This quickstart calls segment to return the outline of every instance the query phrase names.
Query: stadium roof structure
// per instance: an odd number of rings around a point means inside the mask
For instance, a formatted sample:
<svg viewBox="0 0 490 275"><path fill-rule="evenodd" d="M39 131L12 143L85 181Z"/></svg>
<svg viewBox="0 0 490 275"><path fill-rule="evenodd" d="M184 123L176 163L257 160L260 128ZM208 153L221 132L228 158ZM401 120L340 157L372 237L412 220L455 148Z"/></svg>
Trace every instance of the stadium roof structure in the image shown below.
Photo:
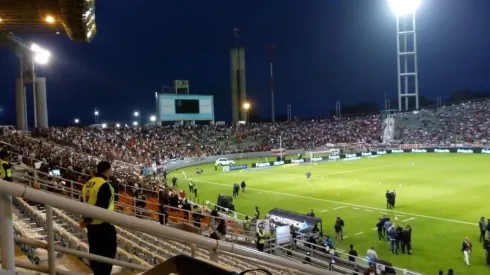
<svg viewBox="0 0 490 275"><path fill-rule="evenodd" d="M29 33L55 33L63 31L74 41L79 42L90 42L94 37L96 33L95 14L95 0L0 0L0 32L12 32L18 35Z"/></svg>

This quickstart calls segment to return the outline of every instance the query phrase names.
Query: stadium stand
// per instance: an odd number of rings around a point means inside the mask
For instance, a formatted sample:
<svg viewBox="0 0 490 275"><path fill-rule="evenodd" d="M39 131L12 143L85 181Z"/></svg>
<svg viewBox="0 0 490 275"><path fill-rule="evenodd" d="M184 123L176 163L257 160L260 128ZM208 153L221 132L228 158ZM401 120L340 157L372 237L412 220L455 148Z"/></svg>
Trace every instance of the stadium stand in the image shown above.
<svg viewBox="0 0 490 275"><path fill-rule="evenodd" d="M38 129L29 136L4 130L0 135L3 149L8 149L14 156L16 181L46 191L78 201L82 184L93 174L94 165L101 159L110 159L114 164L114 175L120 181L117 210L123 213L150 219L155 224L159 214L157 194L167 182L161 174L143 176L146 169L156 162L168 168L174 163L191 164L211 155L265 151L280 147L277 136L281 135L283 147L298 149L322 148L331 143L342 144L360 144L361 148L367 146L383 146L381 141L388 139L400 145L419 144L443 145L456 144L488 144L490 117L487 111L490 106L490 100L485 100L448 106L434 110L426 110L394 115L393 119L384 119L380 116L372 116L326 120L300 121L272 124L252 124L235 128L228 126L172 126L157 128L96 129L92 128L60 128ZM118 226L118 258L124 263L132 263L147 268L166 261L179 254L205 259L214 258L229 270L240 271L256 268L263 268L275 275L287 270L263 261L225 252L215 255L208 249L190 246L186 240L147 233ZM40 240L45 238L46 220L44 208L30 201L14 198L16 209L14 227L18 237ZM59 209L54 209L56 220L55 232L56 239L60 244L83 252L87 251L85 232L76 226L81 216ZM169 216L169 227L190 230L205 236L209 233L208 228L213 219L206 208L201 205L199 227L193 227L192 213L167 205ZM312 259L312 265L332 269L338 272L353 274L355 268L341 258L324 252L320 246ZM312 250L298 239L297 251L287 251L271 243L268 248L280 256L299 262L304 261L304 254ZM253 232L240 231L243 226L239 220L226 217L229 222L236 225L227 235L227 239L246 245L253 241ZM31 261L38 263L44 260L46 251L23 244L21 248ZM138 200L134 195L142 191L146 196L144 209L137 207ZM171 196L179 196L179 191L166 187ZM60 170L59 175L49 175L50 170ZM120 268L132 269L123 263ZM361 271L367 266L358 265Z"/></svg>

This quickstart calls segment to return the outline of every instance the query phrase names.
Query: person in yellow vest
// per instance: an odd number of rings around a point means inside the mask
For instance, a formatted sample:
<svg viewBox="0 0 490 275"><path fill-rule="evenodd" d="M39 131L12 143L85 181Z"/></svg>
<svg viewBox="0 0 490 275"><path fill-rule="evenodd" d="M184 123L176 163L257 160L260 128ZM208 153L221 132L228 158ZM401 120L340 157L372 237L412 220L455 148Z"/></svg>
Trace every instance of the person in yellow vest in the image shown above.
<svg viewBox="0 0 490 275"><path fill-rule="evenodd" d="M3 181L4 180L12 182L12 166L10 162L10 154L6 151L2 150L1 152L0 150L0 177Z"/></svg>
<svg viewBox="0 0 490 275"><path fill-rule="evenodd" d="M111 176L111 164L106 161L102 161L97 164L96 175L85 184L82 189L82 198L83 202L88 204L106 209L110 211L114 211L115 197L114 187L107 181ZM110 258L116 258L117 242L116 229L112 224L92 218L85 217L79 226L86 227L88 232L89 253ZM108 264L92 261L90 265L95 275L110 275L112 270L112 264Z"/></svg>
<svg viewBox="0 0 490 275"><path fill-rule="evenodd" d="M257 233L257 245L258 251L263 252L264 250L265 239L265 235L262 230L261 227Z"/></svg>

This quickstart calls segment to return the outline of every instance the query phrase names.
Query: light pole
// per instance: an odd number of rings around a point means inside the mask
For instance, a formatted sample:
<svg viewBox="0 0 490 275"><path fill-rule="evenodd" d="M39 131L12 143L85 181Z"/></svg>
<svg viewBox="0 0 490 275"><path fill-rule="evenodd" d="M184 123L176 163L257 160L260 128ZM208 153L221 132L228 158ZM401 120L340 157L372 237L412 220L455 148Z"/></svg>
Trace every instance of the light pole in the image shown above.
<svg viewBox="0 0 490 275"><path fill-rule="evenodd" d="M98 124L99 111L96 109L95 108L94 115L94 121L95 123L93 124Z"/></svg>
<svg viewBox="0 0 490 275"><path fill-rule="evenodd" d="M156 127L156 116L155 115L151 115L150 117L150 121L155 124Z"/></svg>
<svg viewBox="0 0 490 275"><path fill-rule="evenodd" d="M246 102L243 105L244 111L245 109L246 117L246 124L250 123L249 122L249 110L251 106L250 103Z"/></svg>
<svg viewBox="0 0 490 275"><path fill-rule="evenodd" d="M32 44L30 48L32 53L31 74L32 78L33 102L33 106L34 110L33 114L34 120L34 128L37 128L38 124L37 104L38 98L37 100L36 85L36 64L45 65L50 62L51 54L49 51L42 48L36 44ZM43 122L40 123L43 124Z"/></svg>
<svg viewBox="0 0 490 275"><path fill-rule="evenodd" d="M272 123L275 123L275 109L274 88L274 82L273 63L275 50L275 46L274 45L270 45L272 46L269 46L269 64L270 80L270 84L271 104L271 115Z"/></svg>
<svg viewBox="0 0 490 275"><path fill-rule="evenodd" d="M415 97L415 109L419 108L418 68L417 53L416 24L416 12L420 5L422 0L390 0L391 7L396 16L397 48L397 68L398 102L398 107L399 111L403 111L402 104L402 99L405 98L405 110L409 110L409 97ZM413 80L413 91L409 93L409 80ZM409 69L408 64L413 62L413 67ZM401 46L400 40L403 40L403 50ZM409 40L408 38L410 38L411 45L407 45ZM404 84L404 88L402 91L402 81ZM401 26L401 20L404 23ZM409 61L410 57L413 61Z"/></svg>
<svg viewBox="0 0 490 275"><path fill-rule="evenodd" d="M46 90L45 85L45 79L41 78L37 79L35 71L35 63L43 65L49 63L52 54L48 51L35 44L29 46L20 38L16 36L10 31L0 30L0 46L4 47L16 53L20 61L20 75L16 82L16 106L17 128L24 131L28 129L27 116L27 109L25 84L32 81L33 82L34 100L34 122L35 126L48 127ZM0 18L0 25L9 24L8 18ZM36 94L36 89L38 90Z"/></svg>
<svg viewBox="0 0 490 275"><path fill-rule="evenodd" d="M75 118L74 121L75 124L79 124L80 120L77 118Z"/></svg>

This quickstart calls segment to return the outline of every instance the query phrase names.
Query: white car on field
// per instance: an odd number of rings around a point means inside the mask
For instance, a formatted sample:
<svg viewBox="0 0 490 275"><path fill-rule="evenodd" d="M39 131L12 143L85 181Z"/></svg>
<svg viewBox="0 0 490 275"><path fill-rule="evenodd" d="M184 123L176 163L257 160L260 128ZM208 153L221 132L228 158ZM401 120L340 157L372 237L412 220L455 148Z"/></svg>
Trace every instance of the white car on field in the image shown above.
<svg viewBox="0 0 490 275"><path fill-rule="evenodd" d="M227 166L234 165L235 163L235 161L231 160L226 159L228 158L220 158L215 161L215 166Z"/></svg>

